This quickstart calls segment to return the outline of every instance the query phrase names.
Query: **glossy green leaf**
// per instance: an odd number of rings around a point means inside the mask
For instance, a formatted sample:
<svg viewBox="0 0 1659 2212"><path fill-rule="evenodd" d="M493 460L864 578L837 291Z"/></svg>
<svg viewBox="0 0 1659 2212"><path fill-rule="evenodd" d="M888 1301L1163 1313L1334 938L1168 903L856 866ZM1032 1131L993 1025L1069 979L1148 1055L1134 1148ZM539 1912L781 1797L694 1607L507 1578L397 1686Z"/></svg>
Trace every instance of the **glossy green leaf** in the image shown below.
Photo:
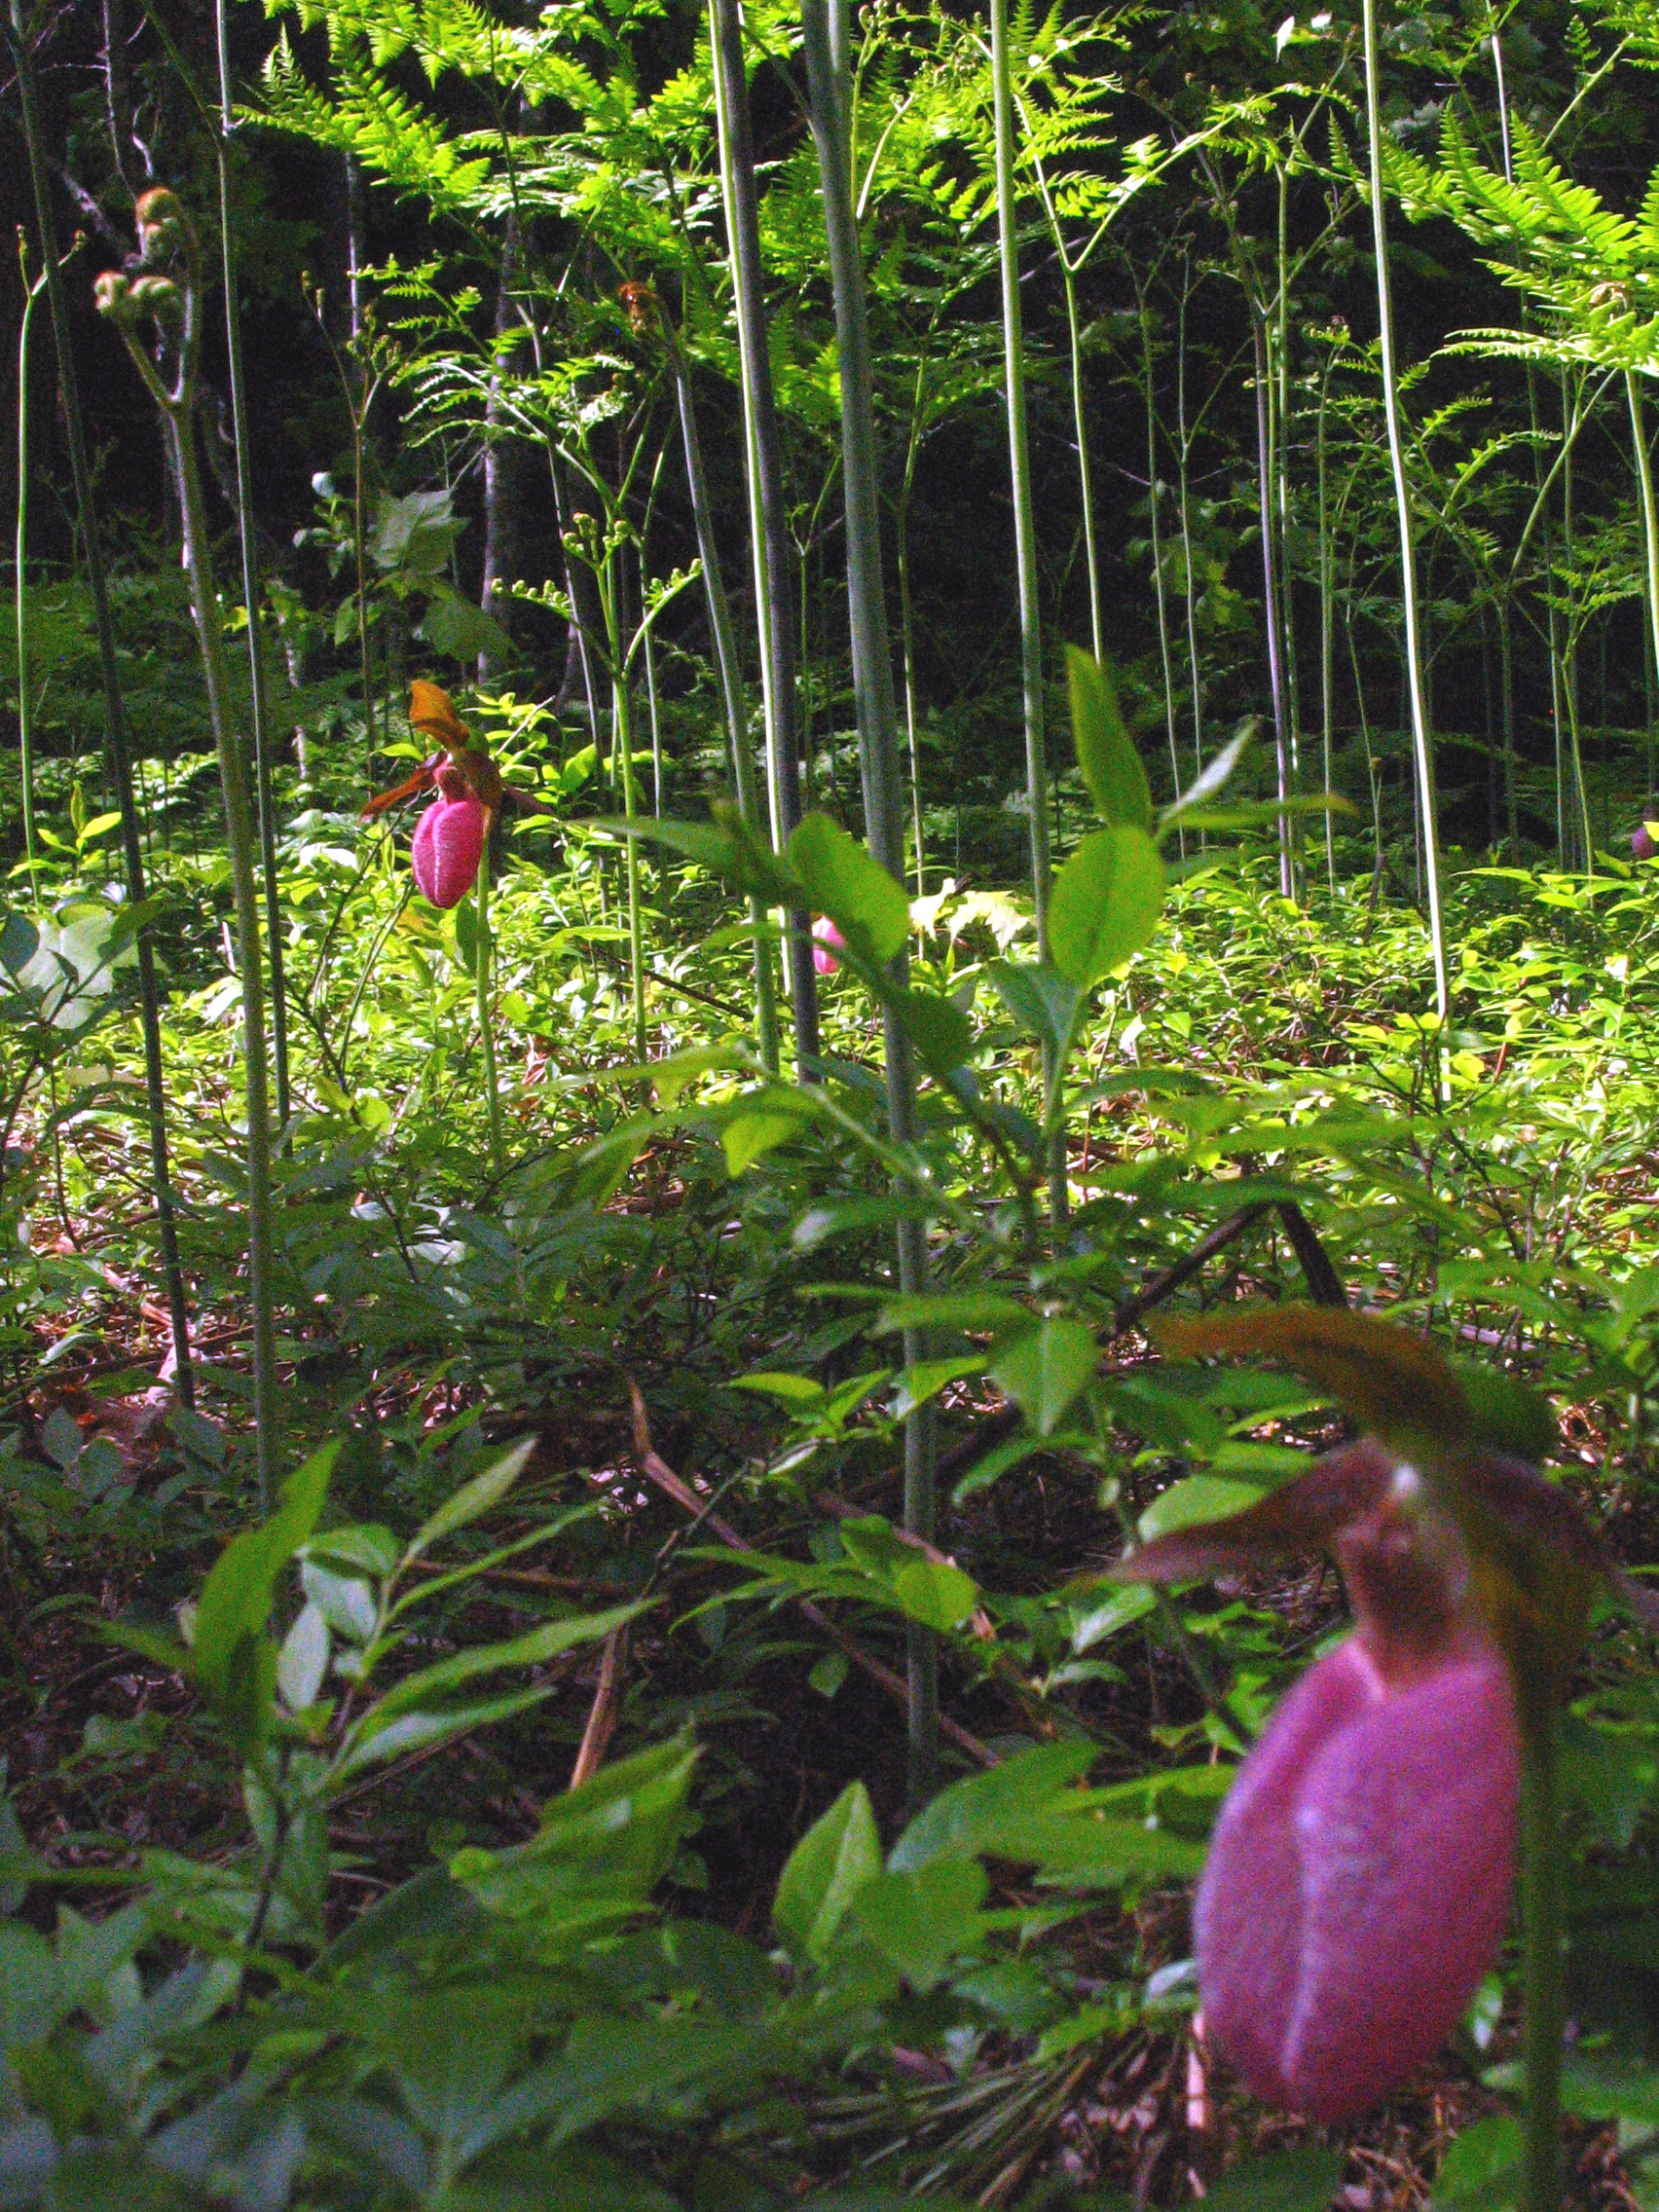
<svg viewBox="0 0 1659 2212"><path fill-rule="evenodd" d="M1052 1434L1093 1373L1099 1353L1089 1329L1077 1320L1061 1317L1049 1319L999 1348L989 1370L1002 1388L1018 1404L1029 1425L1044 1437Z"/></svg>
<svg viewBox="0 0 1659 2212"><path fill-rule="evenodd" d="M1154 842L1142 829L1120 826L1091 834L1074 851L1053 881L1050 908L1050 945L1054 964L1063 977L1082 989L1131 956L1152 938L1161 912L1164 894L1164 869Z"/></svg>
<svg viewBox="0 0 1659 2212"><path fill-rule="evenodd" d="M913 1871L882 1872L862 1886L851 1904L843 1925L874 1946L918 1994L925 1995L940 1979L950 1960L975 1945L977 1912L988 1889L987 1876L977 1861L942 1860Z"/></svg>
<svg viewBox="0 0 1659 2212"><path fill-rule="evenodd" d="M423 1525L409 1545L408 1559L419 1558L436 1542L489 1514L507 1494L535 1452L535 1438L526 1437L457 1490Z"/></svg>
<svg viewBox="0 0 1659 2212"><path fill-rule="evenodd" d="M339 1445L331 1443L311 1457L288 1479L277 1510L267 1523L235 1538L209 1572L197 1606L192 1660L194 1674L205 1696L221 1709L239 1745L248 1746L266 1725L270 1689L275 1683L276 1655L266 1640L276 1577L311 1533L322 1506Z"/></svg>
<svg viewBox="0 0 1659 2212"><path fill-rule="evenodd" d="M1144 768L1121 717L1110 671L1079 648L1067 645L1066 664L1075 751L1080 771L1102 818L1109 826L1127 826L1150 833L1154 821L1150 791Z"/></svg>
<svg viewBox="0 0 1659 2212"><path fill-rule="evenodd" d="M1219 1520L1255 1503L1262 1495L1261 1486L1197 1474L1173 1485L1155 1498L1140 1517L1138 1531L1143 1543L1184 1528Z"/></svg>
<svg viewBox="0 0 1659 2212"><path fill-rule="evenodd" d="M909 903L903 889L863 844L826 815L813 813L802 821L789 841L788 858L813 907L830 916L846 937L859 930L866 934L871 954L878 962L889 962L907 940L909 933Z"/></svg>
<svg viewBox="0 0 1659 2212"><path fill-rule="evenodd" d="M978 1594L975 1580L956 1566L916 1557L897 1568L893 1577L893 1591L906 1616L940 1632L954 1630L970 1617L977 1604Z"/></svg>
<svg viewBox="0 0 1659 2212"><path fill-rule="evenodd" d="M1012 1018L1026 1032L1039 1038L1058 1052L1070 1030L1078 995L1077 987L1051 965L998 961L987 971L993 987Z"/></svg>
<svg viewBox="0 0 1659 2212"><path fill-rule="evenodd" d="M871 1803L863 1783L854 1781L803 1835L791 1854L779 1881L773 1907L773 1921L787 1948L797 1960L820 1959L857 1893L882 1869L881 1851Z"/></svg>

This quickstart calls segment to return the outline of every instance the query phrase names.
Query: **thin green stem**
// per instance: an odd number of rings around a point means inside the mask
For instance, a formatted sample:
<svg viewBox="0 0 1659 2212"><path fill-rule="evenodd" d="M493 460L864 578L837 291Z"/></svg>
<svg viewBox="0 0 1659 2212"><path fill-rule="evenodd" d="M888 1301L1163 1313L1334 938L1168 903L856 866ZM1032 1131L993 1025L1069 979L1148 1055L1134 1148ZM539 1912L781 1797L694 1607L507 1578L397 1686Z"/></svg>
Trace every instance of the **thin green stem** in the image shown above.
<svg viewBox="0 0 1659 2212"><path fill-rule="evenodd" d="M237 234L232 190L231 143L235 128L225 0L214 0L220 96L219 128L214 136L218 175L228 375L236 470L238 523L249 665L250 701L260 849L265 883L266 955L270 977L274 1065L278 1127L286 1129L290 1115L287 1017L279 879L276 860L270 737L261 645L257 545L237 268Z"/></svg>
<svg viewBox="0 0 1659 2212"><path fill-rule="evenodd" d="M1148 493L1152 564L1168 745L1175 799L1181 799L1182 785L1177 749L1172 668L1163 570L1157 457L1157 417L1155 397L1155 368L1151 313L1144 293L1139 301L1147 442ZM1179 833L1180 852L1185 856L1185 830Z"/></svg>
<svg viewBox="0 0 1659 2212"><path fill-rule="evenodd" d="M1382 395L1398 520L1406 664L1421 816L1425 873L1438 1013L1443 1050L1449 1024L1450 1003L1446 936L1441 902L1435 780L1422 674L1411 511L1398 407L1382 166L1376 0L1364 0L1363 18L1371 200L1378 292Z"/></svg>
<svg viewBox="0 0 1659 2212"><path fill-rule="evenodd" d="M490 918L491 836L485 835L475 886L475 944L474 951L475 1000L485 1076L493 1176L498 1177L504 1172L504 1146L493 1021L492 998L493 945Z"/></svg>
<svg viewBox="0 0 1659 2212"><path fill-rule="evenodd" d="M15 562L15 601L18 709L18 730L22 818L31 895L38 906L39 885L36 873L33 797L33 717L30 687L26 562L29 476L29 353L34 306L46 282L45 273L30 282L27 276L25 240L19 232L18 250L25 296L18 340L18 480Z"/></svg>
<svg viewBox="0 0 1659 2212"><path fill-rule="evenodd" d="M70 318L58 254L31 39L19 0L11 0L6 33L15 63L57 364L65 433L98 650L110 768L120 815L128 896L136 909L146 902L145 872L114 629L79 397ZM188 1304L179 1249L170 1171L158 990L152 935L147 924L139 928L135 937L152 1187L166 1281L174 1361L174 1390L186 1408L194 1405L193 1364L188 1332Z"/></svg>
<svg viewBox="0 0 1659 2212"><path fill-rule="evenodd" d="M670 317L665 311L660 317L669 346L676 381L686 472L717 665L728 731L739 812L746 827L756 836L763 834L758 796L749 741L741 671L709 498L688 366ZM775 1075L780 1062L775 979L764 902L751 894L750 910L755 937L754 958L756 1045L763 1064Z"/></svg>
<svg viewBox="0 0 1659 2212"><path fill-rule="evenodd" d="M738 0L711 0L711 30L727 227L731 247L751 465L752 535L756 548L757 605L762 608L761 662L767 678L768 731L775 838L781 850L801 819L801 798L796 719L792 546L764 298L756 187ZM801 908L788 914L787 945L797 1064L802 1080L812 1080L820 1052L818 1003L808 912Z"/></svg>
<svg viewBox="0 0 1659 2212"><path fill-rule="evenodd" d="M1330 376L1335 356L1332 349L1326 354L1320 385L1316 425L1317 557L1318 561L1322 756L1323 786L1327 793L1331 789L1334 682L1333 651L1334 603L1331 537L1327 479L1327 409ZM1329 890L1334 899L1336 889L1333 818L1328 806L1325 815L1325 837Z"/></svg>
<svg viewBox="0 0 1659 2212"><path fill-rule="evenodd" d="M990 0L994 145L1008 429L1014 520L1016 576L1020 625L1023 720L1025 738L1028 828L1039 963L1049 960L1050 836L1038 558L1027 431L1014 145L1014 114L1007 0ZM1049 1160L1051 1211L1057 1226L1068 1211L1064 1129L1055 1131ZM1043 1042L1045 1101L1052 1099L1058 1070L1052 1045Z"/></svg>
<svg viewBox="0 0 1659 2212"><path fill-rule="evenodd" d="M217 751L230 854L242 1007L248 1196L249 1301L252 1316L257 1476L261 1518L270 1514L278 1460L278 1416L276 1375L272 1213L270 1176L271 1134L258 899L253 860L254 841L243 755L235 725L194 427L193 398L188 383L166 415L179 479L186 567Z"/></svg>
<svg viewBox="0 0 1659 2212"><path fill-rule="evenodd" d="M631 975L636 1054L643 1063L646 1053L646 1029L639 837L628 836L626 861ZM633 759L633 724L631 691L627 669L621 666L615 679L613 698L625 816L630 826L637 820L638 804Z"/></svg>
<svg viewBox="0 0 1659 2212"><path fill-rule="evenodd" d="M1558 1715L1552 1711L1523 1729L1522 1835L1522 1905L1526 1991L1523 2038L1525 2119L1523 2212L1560 2212L1562 2197L1561 2146L1561 2083L1565 2014L1563 1956L1564 1924Z"/></svg>
<svg viewBox="0 0 1659 2212"><path fill-rule="evenodd" d="M884 605L869 348L863 269L851 187L844 0L803 0L802 20L809 88L809 117L819 162L841 372L841 424L854 688L870 851L896 881L903 882L903 818L896 713ZM939 1743L938 1642L935 1633L913 1622L907 1630L908 1788L912 1803L924 1802L936 1787ZM937 1518L936 1445L932 1404L912 1411L904 1422L903 1520L909 1533L933 1542ZM915 1081L907 1038L891 1005L884 1008L884 1051L889 1134L895 1147L909 1147L915 1136ZM910 1297L925 1290L928 1266L925 1222L907 1217L897 1230L897 1261L901 1291ZM912 1328L903 1333L906 1366L927 1356L926 1333ZM907 955L902 949L890 969L895 986L903 985Z"/></svg>
<svg viewBox="0 0 1659 2212"><path fill-rule="evenodd" d="M1640 490L1643 535L1647 613L1656 665L1659 664L1659 506L1656 502L1650 452L1645 431L1640 384L1635 371L1627 371L1625 379L1633 440L1633 455Z"/></svg>

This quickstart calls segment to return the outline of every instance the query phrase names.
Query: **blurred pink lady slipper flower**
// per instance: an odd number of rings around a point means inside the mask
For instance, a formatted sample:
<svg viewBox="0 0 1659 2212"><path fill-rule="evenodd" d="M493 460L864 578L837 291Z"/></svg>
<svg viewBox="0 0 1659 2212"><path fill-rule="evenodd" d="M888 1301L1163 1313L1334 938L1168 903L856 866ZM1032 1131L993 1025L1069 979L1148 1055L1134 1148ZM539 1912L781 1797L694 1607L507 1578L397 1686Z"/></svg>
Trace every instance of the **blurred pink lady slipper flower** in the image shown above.
<svg viewBox="0 0 1659 2212"><path fill-rule="evenodd" d="M836 973L839 966L838 954L845 950L845 940L833 921L828 915L818 917L813 925L812 936L814 940L813 961L816 972L823 977Z"/></svg>
<svg viewBox="0 0 1659 2212"><path fill-rule="evenodd" d="M484 805L470 792L461 772L446 762L436 772L437 794L418 824L412 845L412 871L419 890L433 905L446 910L458 905L476 879L487 829Z"/></svg>
<svg viewBox="0 0 1659 2212"><path fill-rule="evenodd" d="M1156 1325L1162 1348L1187 1355L1250 1351L1279 1357L1331 1391L1374 1434L1329 1454L1239 1514L1157 1535L1111 1570L1117 1579L1165 1584L1257 1569L1282 1554L1333 1552L1342 1567L1355 1623L1353 1635L1316 1662L1283 1700L1239 1767L1216 1826L1195 1904L1195 1942L1204 2030L1257 2096L1323 2122L1342 2121L1382 2099L1423 2066L1465 2009L1503 1936L1516 1859L1522 1767L1559 1716L1599 1588L1651 1627L1659 1622L1654 1595L1634 1583L1567 1493L1492 1439L1550 1450L1548 1408L1501 1377L1456 1372L1424 1339L1368 1316L1315 1307L1284 1307Z"/></svg>

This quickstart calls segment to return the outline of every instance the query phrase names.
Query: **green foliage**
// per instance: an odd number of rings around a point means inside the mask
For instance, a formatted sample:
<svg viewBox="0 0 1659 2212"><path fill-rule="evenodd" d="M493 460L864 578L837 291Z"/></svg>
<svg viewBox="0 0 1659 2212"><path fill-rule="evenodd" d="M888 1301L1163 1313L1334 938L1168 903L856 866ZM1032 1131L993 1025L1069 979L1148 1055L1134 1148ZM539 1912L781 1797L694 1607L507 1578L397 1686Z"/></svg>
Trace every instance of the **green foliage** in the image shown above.
<svg viewBox="0 0 1659 2212"><path fill-rule="evenodd" d="M1238 1757L1344 1603L1330 1576L1162 1597L1106 1578L1130 1537L1168 1537L1268 1499L1335 1438L1344 1404L1431 1472L1454 1441L1552 1460L1604 1534L1641 1560L1658 1429L1659 880L1627 834L1652 813L1646 531L1623 373L1658 367L1659 201L1630 185L1658 52L1640 7L1497 25L1509 89L1510 177L1493 106L1492 26L1413 17L1384 56L1406 352L1401 384L1455 950L1443 1029L1419 908L1409 740L1399 712L1399 541L1382 440L1361 182L1342 139L1358 88L1347 27L1014 7L1011 28L1044 622L1087 636L1092 564L1111 666L1056 650L1045 672L1073 751L1055 774L1050 958L1035 959L1004 474L988 79L978 25L931 6L853 24L856 191L907 740L911 900L865 843L844 606L837 374L794 15L746 5L762 236L802 637L803 821L782 853L729 806L733 759L686 513L682 389L699 419L716 532L734 550L748 527L736 350L705 23L629 0L535 17L471 0L298 0L232 12L256 97L237 134L244 284L276 340L256 452L295 1114L273 1138L283 1454L280 1501L250 1508L238 975L168 527L120 520L120 657L153 894L140 916L113 889L101 705L66 537L26 571L40 859L0 918L0 2197L10 2204L603 2212L1162 2199L1321 2207L1346 2170L1340 2146L1249 2151L1256 2120L1207 2073L1205 2126L1188 2130L1185 1892ZM1618 2121L1634 2188L1653 2189L1646 1960L1659 1890L1659 1740L1649 1658L1625 1614L1596 1614L1565 1730L1568 2111ZM486 943L471 903L439 915L407 891L408 814L360 812L430 743L399 710L407 678L452 687L509 784ZM202 1397L193 1414L160 1373L133 992L136 926L159 946L171 1132ZM817 1064L769 1071L751 1032L753 964L800 906L837 927ZM1454 1357L1444 1397L1417 1366L1286 1369L1344 1323L1323 1295L1378 1311ZM205 142L151 18L132 42L153 157L185 194ZM1520 2138L1507 2103L1419 2178L1447 2205L1508 2202ZM1509 2097L1517 1986L1502 1960L1443 2066ZM904 1654L938 1653L945 1787L903 1803ZM1157 1348L1164 1315L1257 1310L1280 1372ZM295 227L346 156L354 197L358 318ZM1285 791L1263 727L1262 490L1284 591ZM127 216L99 101L75 107L63 170ZM906 1536L903 1438L937 1425L937 1543ZM740 745L759 753L747 565L729 560ZM155 475L112 423L101 504L143 502ZM891 1136L879 1057L890 1032L910 1048L913 1131ZM927 1252L926 1297L901 1295L894 1231Z"/></svg>

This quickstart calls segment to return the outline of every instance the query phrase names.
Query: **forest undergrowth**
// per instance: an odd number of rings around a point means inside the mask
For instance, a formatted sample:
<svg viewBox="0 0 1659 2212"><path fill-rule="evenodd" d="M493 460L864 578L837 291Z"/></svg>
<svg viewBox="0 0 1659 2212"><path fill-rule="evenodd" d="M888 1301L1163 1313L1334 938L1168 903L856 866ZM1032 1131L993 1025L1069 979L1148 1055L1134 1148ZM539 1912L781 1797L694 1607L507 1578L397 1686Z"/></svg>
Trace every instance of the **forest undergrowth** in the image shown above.
<svg viewBox="0 0 1659 2212"><path fill-rule="evenodd" d="M687 0L5 0L0 178L20 218L0 839L0 2208L63 2212L876 2212L904 2203L1109 2212L1651 2212L1659 2203L1659 525L1646 397L1659 369L1659 20L1649 0L1357 0L1326 11Z"/></svg>

